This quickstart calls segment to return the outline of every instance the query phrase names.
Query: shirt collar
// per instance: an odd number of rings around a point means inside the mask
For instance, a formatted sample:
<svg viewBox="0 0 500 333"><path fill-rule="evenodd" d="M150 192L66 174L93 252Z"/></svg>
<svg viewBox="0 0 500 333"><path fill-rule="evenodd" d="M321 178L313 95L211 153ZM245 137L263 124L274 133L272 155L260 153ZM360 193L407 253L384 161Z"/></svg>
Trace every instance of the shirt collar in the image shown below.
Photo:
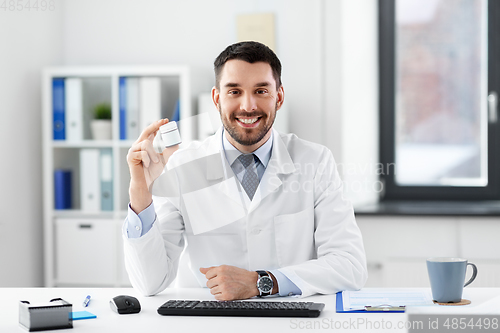
<svg viewBox="0 0 500 333"><path fill-rule="evenodd" d="M273 144L273 138L274 134L271 128L271 135L267 141L263 145L253 152L259 159L266 169L271 157L272 150ZM235 160L242 154L239 150L230 143L225 135L225 129L223 129L222 135L223 141L222 139L223 148L225 152L226 158L229 164L232 165Z"/></svg>

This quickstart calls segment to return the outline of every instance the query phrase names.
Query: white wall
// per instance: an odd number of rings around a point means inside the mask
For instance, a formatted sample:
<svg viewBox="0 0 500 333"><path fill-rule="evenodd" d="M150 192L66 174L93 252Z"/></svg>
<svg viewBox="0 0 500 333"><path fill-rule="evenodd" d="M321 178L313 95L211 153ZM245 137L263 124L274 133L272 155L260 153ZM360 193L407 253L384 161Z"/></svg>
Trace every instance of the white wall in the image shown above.
<svg viewBox="0 0 500 333"><path fill-rule="evenodd" d="M0 254L0 287L21 286L42 286L43 258L42 225L41 114L41 70L44 66L61 64L62 54L62 7L57 6L55 11L7 11L1 13L0 24L0 109L0 141L2 145L2 156L0 166Z"/></svg>
<svg viewBox="0 0 500 333"><path fill-rule="evenodd" d="M377 172L378 152L378 85L377 2L369 0L342 0L340 1L326 1L324 15L326 39L325 62L324 68L326 72L325 81L326 90L325 113L326 134L324 143L333 151L344 183L344 192L355 206L377 201L379 185Z"/></svg>

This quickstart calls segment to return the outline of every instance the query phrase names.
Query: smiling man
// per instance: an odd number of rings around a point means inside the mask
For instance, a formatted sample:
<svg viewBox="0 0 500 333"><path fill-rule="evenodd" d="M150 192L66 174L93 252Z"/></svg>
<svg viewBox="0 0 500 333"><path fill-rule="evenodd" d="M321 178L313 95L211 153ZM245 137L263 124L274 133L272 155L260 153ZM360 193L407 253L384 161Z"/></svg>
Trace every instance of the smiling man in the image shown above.
<svg viewBox="0 0 500 333"><path fill-rule="evenodd" d="M277 110L281 107L284 97L284 91L279 78L275 78L269 63L265 62L255 62L251 63L244 60L235 59L224 62L219 57L215 64L216 72L216 86L212 90L212 96L215 104L219 110L224 127L227 132L226 136L230 143L240 151L249 153L254 151L269 139L271 135L271 129L275 119ZM276 71L282 71L279 66Z"/></svg>
<svg viewBox="0 0 500 333"><path fill-rule="evenodd" d="M161 154L155 153L151 143L157 130L169 120L160 120L147 127L129 151L127 159L131 175L129 213L123 228L126 267L132 284L144 294L153 295L165 289L176 276L180 255L185 246L190 259L190 267L200 286L207 286L217 300L232 300L277 294L281 296L323 294L362 287L367 279L365 255L360 231L356 224L352 207L343 197L341 181L331 152L323 146L303 140L292 134L280 134L271 127L284 101L284 89L281 82L281 63L272 50L258 42L242 42L228 46L216 59L214 65L216 83L212 91L213 102L218 109L223 125L216 134L202 142L196 142L175 152L168 148Z"/></svg>

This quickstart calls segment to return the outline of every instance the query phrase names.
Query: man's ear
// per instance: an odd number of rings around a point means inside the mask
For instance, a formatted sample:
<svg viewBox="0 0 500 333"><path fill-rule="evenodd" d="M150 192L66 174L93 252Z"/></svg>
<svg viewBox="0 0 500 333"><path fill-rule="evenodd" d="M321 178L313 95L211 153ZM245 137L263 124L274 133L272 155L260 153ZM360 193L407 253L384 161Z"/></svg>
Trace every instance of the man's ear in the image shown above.
<svg viewBox="0 0 500 333"><path fill-rule="evenodd" d="M219 107L219 103L220 93L218 89L214 86L212 89L211 94L212 92L212 98L213 102L217 109L217 110L221 109Z"/></svg>
<svg viewBox="0 0 500 333"><path fill-rule="evenodd" d="M278 110L282 107L284 100L285 95L283 86L280 86L280 88L278 90L276 106L277 110Z"/></svg>

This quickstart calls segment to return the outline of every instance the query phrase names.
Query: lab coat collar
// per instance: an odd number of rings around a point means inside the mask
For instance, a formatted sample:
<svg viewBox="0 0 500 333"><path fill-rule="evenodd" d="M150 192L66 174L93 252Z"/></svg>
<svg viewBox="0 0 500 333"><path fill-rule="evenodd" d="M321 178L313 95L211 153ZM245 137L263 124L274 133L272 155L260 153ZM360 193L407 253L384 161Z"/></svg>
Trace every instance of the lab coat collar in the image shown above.
<svg viewBox="0 0 500 333"><path fill-rule="evenodd" d="M271 129L271 134L269 138L263 145L253 152L257 157L264 167L267 168L272 152L273 140L274 133ZM233 165L236 159L243 153L236 148L232 143L230 143L223 129L222 138L222 144L225 154L227 160L229 165Z"/></svg>
<svg viewBox="0 0 500 333"><path fill-rule="evenodd" d="M273 127L273 146L271 158L269 162L268 167L273 166L276 170L275 174L289 174L295 172L296 170L294 163L282 138L279 132L277 132Z"/></svg>
<svg viewBox="0 0 500 333"><path fill-rule="evenodd" d="M268 173L275 175L278 174L287 174L295 172L296 169L289 153L279 133L273 128L273 133L272 137L273 141L271 156L264 175ZM224 150L222 141L223 127L221 126L213 136L208 140L212 140L209 146L216 146L220 155L220 158L212 158L207 160L207 180L213 180L223 178L227 179L235 176L230 167L229 163L224 155Z"/></svg>
<svg viewBox="0 0 500 333"><path fill-rule="evenodd" d="M259 184L259 186L249 206L249 213L256 209L263 200L270 194L275 192L282 184L282 179L277 175L289 174L296 171L293 161L283 140L278 132L273 129L273 148L271 158L264 174Z"/></svg>
<svg viewBox="0 0 500 333"><path fill-rule="evenodd" d="M222 144L222 138L223 132L222 127L208 140L216 140L211 142L209 146L218 147L220 158L212 158L207 160L207 179L210 180L224 179L219 183L218 188L227 196L234 201L244 205L247 209L250 212L257 208L261 201L270 194L276 191L282 184L279 174L289 174L295 172L296 168L284 142L279 133L273 128L273 146L270 160L254 196L252 201L246 200L240 200L241 186L229 164L225 156Z"/></svg>
<svg viewBox="0 0 500 333"><path fill-rule="evenodd" d="M224 150L222 145L222 141L223 127L221 126L213 136L209 138L210 142L209 147L216 147L220 158L212 158L207 160L207 180L216 180L222 178L228 179L235 176L228 164L226 159L224 155Z"/></svg>

